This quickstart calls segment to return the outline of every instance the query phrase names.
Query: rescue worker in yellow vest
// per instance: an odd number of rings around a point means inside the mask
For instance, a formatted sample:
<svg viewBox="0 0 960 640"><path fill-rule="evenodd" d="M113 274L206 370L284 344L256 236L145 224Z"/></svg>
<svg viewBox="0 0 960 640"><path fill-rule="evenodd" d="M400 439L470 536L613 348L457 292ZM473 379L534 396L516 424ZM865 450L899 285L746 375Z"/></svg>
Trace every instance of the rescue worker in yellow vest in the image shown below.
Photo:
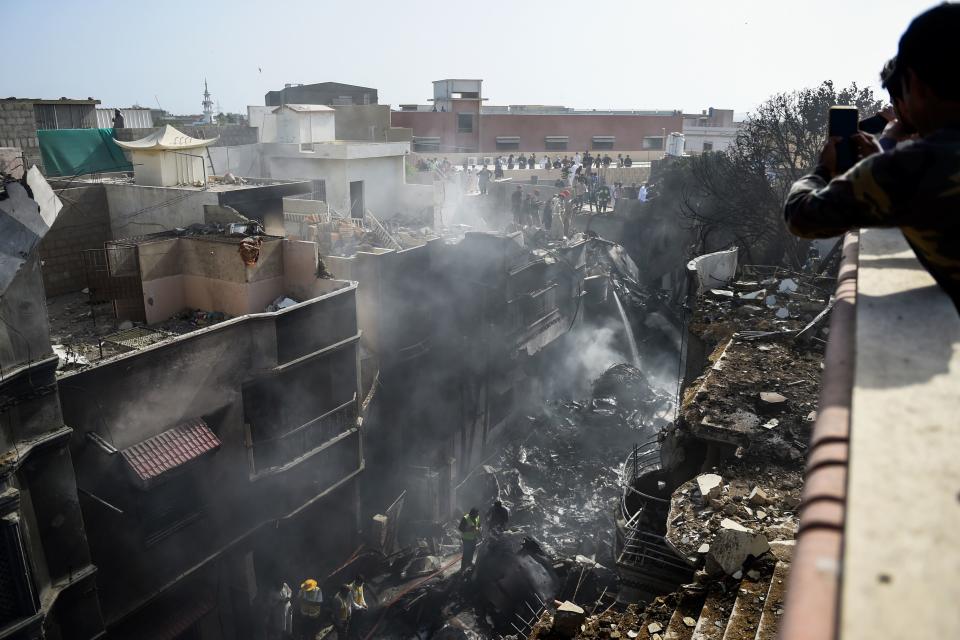
<svg viewBox="0 0 960 640"><path fill-rule="evenodd" d="M298 605L300 622L298 634L301 638L313 638L320 629L320 619L323 609L323 601L322 592L315 579L307 579L301 585L298 595Z"/></svg>
<svg viewBox="0 0 960 640"><path fill-rule="evenodd" d="M365 580L362 574L358 574L353 582L349 585L351 589L352 603L352 608L355 610L365 610L369 608L365 600L364 589Z"/></svg>
<svg viewBox="0 0 960 640"><path fill-rule="evenodd" d="M351 591L351 586L348 584L343 584L334 598L334 609L333 613L334 621L334 626L338 635L338 640L346 640L349 636L349 629L352 616L353 606L353 599Z"/></svg>
<svg viewBox="0 0 960 640"><path fill-rule="evenodd" d="M481 525L479 511L477 508L472 508L469 513L465 514L459 524L458 528L461 533L462 545L461 571L473 565L473 558L481 531Z"/></svg>

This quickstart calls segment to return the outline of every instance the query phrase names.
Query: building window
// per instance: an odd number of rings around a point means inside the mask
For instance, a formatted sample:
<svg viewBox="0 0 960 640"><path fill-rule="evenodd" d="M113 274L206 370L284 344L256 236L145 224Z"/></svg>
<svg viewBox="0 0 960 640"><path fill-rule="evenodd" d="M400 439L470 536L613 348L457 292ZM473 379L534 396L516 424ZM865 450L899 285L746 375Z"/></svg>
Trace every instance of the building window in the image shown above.
<svg viewBox="0 0 960 640"><path fill-rule="evenodd" d="M714 147L713 143L711 142L704 142L703 145L703 152L709 152L713 151Z"/></svg>
<svg viewBox="0 0 960 640"><path fill-rule="evenodd" d="M611 136L594 136L592 139L592 150L614 150L615 138Z"/></svg>
<svg viewBox="0 0 960 640"><path fill-rule="evenodd" d="M19 526L19 518L15 512L0 518L0 628L5 627L16 620L36 614L37 605Z"/></svg>
<svg viewBox="0 0 960 640"><path fill-rule="evenodd" d="M499 151L510 151L519 150L520 142L520 138L517 136L497 136L496 141L496 149Z"/></svg>
<svg viewBox="0 0 960 640"><path fill-rule="evenodd" d="M470 113L457 113L457 127L458 133L473 133L473 118L474 114Z"/></svg>
<svg viewBox="0 0 960 640"><path fill-rule="evenodd" d="M96 125L96 113L93 105L64 104L34 104L34 112L36 129L69 129L90 128Z"/></svg>
<svg viewBox="0 0 960 640"><path fill-rule="evenodd" d="M413 151L418 152L440 152L440 137L415 137L413 139Z"/></svg>
<svg viewBox="0 0 960 640"><path fill-rule="evenodd" d="M647 150L662 150L664 147L664 138L661 136L651 136L649 137L644 137L642 144L642 149Z"/></svg>
<svg viewBox="0 0 960 640"><path fill-rule="evenodd" d="M314 144L315 143L309 142L305 143L300 143L300 151L303 152L313 153L315 151Z"/></svg>
<svg viewBox="0 0 960 640"><path fill-rule="evenodd" d="M551 151L565 151L568 147L568 136L547 136L545 139L545 149Z"/></svg>

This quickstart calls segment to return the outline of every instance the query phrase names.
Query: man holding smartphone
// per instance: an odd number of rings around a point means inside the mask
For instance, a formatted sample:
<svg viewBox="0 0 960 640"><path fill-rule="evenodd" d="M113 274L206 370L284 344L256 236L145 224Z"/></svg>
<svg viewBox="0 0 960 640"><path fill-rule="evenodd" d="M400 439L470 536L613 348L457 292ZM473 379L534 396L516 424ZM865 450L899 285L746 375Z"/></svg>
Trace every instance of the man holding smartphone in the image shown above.
<svg viewBox="0 0 960 640"><path fill-rule="evenodd" d="M956 82L960 61L960 3L944 3L916 17L901 38L895 62L885 68L882 78L891 95L899 122L889 128L893 135L903 138L915 131L918 136L884 153L873 137L860 131L848 138L856 163L848 172L837 171L837 145L846 141L835 137L826 142L817 170L794 183L784 208L786 223L795 235L810 238L832 237L861 227L900 227L921 262L960 309L960 83Z"/></svg>

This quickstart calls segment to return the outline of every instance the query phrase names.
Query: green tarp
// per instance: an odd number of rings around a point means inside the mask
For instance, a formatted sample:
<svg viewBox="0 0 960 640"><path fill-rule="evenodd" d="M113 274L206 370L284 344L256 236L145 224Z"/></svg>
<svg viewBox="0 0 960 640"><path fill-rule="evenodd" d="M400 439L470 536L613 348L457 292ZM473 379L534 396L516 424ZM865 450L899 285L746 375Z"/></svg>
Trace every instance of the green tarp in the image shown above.
<svg viewBox="0 0 960 640"><path fill-rule="evenodd" d="M38 130L37 134L46 176L78 176L86 174L102 172L131 171L133 167L113 138L114 128L73 129Z"/></svg>

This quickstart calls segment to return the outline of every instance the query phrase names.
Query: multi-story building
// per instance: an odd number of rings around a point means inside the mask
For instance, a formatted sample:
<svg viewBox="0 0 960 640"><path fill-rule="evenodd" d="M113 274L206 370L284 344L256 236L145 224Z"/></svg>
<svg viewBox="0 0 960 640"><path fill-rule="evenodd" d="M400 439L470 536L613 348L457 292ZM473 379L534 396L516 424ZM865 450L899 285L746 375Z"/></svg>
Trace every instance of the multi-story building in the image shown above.
<svg viewBox="0 0 960 640"><path fill-rule="evenodd" d="M34 200L21 183L11 182L0 186L6 197L0 201L0 235L5 241L0 253L0 638L85 640L101 636L103 628L97 595L96 568L92 565L69 445L73 432L62 417L55 372L58 361L51 348L38 244L55 219L61 204L35 168L26 177Z"/></svg>
<svg viewBox="0 0 960 640"><path fill-rule="evenodd" d="M468 499L459 488L493 451L528 402L537 402L540 357L572 326L576 316L585 268L585 243L579 242L549 255L524 247L522 235L470 232L458 242L436 239L418 247L395 251L359 252L351 257L325 257L325 261L335 276L359 282L358 309L366 349L380 375L369 419L371 468L377 468L380 481L363 486L372 502L385 505L404 488L408 490L406 506L412 521L433 522L448 518L453 507Z"/></svg>
<svg viewBox="0 0 960 640"><path fill-rule="evenodd" d="M629 152L634 160L643 160L662 155L667 134L682 131L683 119L681 111L579 110L556 106L532 105L486 106L482 94L482 79L447 79L434 82L434 95L429 105L403 104L392 115L392 125L413 129L413 151L427 153L477 153L494 155L524 152L572 155L578 151Z"/></svg>
<svg viewBox="0 0 960 640"><path fill-rule="evenodd" d="M140 325L105 338L125 351L60 378L66 424L73 428L70 443L93 560L99 571L97 594L110 637L264 638L266 610L283 581L296 585L307 577L324 578L351 549L358 529L357 480L364 466L360 429L359 344L354 283L319 278L315 245L262 236L257 258L238 251L243 235L167 232L130 241L126 257L137 262L143 304L164 316L179 309L199 307L238 316L177 335ZM276 295L282 303L263 310Z"/></svg>

